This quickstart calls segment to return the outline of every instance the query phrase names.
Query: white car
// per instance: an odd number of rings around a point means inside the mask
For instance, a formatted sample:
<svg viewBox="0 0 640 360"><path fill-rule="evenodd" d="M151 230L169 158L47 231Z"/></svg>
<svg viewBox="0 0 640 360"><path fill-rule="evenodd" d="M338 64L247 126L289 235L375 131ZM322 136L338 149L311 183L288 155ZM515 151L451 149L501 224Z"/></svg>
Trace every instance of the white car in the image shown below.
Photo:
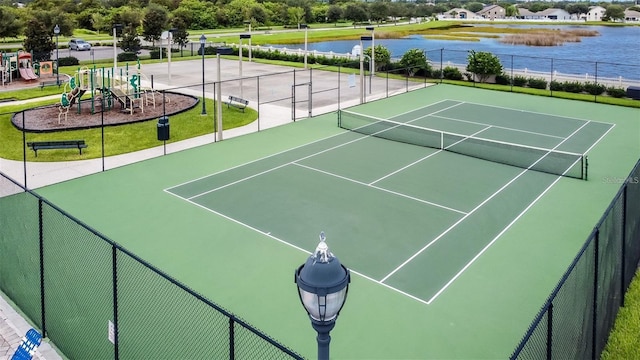
<svg viewBox="0 0 640 360"><path fill-rule="evenodd" d="M70 40L68 45L70 50L75 50L80 51L87 50L87 51L91 49L91 45L89 43L82 39L74 39Z"/></svg>

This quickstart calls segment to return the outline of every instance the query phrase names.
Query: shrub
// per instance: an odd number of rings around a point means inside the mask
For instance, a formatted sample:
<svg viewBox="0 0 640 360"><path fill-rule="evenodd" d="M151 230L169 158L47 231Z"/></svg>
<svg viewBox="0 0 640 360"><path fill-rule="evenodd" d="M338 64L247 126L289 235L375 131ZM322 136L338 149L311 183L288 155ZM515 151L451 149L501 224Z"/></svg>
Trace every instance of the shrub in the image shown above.
<svg viewBox="0 0 640 360"><path fill-rule="evenodd" d="M603 94L606 90L606 88L604 85L595 83L588 82L584 84L584 91L585 91L592 95L599 95Z"/></svg>
<svg viewBox="0 0 640 360"><path fill-rule="evenodd" d="M433 69L431 72L431 78L436 79L440 79L442 76L442 71L439 69Z"/></svg>
<svg viewBox="0 0 640 360"><path fill-rule="evenodd" d="M122 52L117 55L117 59L119 62L126 61L134 61L138 60L138 58L137 53L133 52Z"/></svg>
<svg viewBox="0 0 640 360"><path fill-rule="evenodd" d="M539 89L546 89L547 85L547 81L545 79L539 78L529 78L528 81L528 86L532 88Z"/></svg>
<svg viewBox="0 0 640 360"><path fill-rule="evenodd" d="M496 79L495 77L496 84L503 85L508 85L511 83L511 79L510 76L503 73L503 74L496 75Z"/></svg>
<svg viewBox="0 0 640 360"><path fill-rule="evenodd" d="M549 86L551 91L562 91L563 89L563 84L557 81L554 80L550 82Z"/></svg>
<svg viewBox="0 0 640 360"><path fill-rule="evenodd" d="M68 57L60 57L58 60L59 67L60 66L70 66L79 65L79 61L76 57L70 56Z"/></svg>
<svg viewBox="0 0 640 360"><path fill-rule="evenodd" d="M564 82L562 87L564 91L574 93L580 93L584 91L584 87L582 83L580 82L575 81L573 82Z"/></svg>
<svg viewBox="0 0 640 360"><path fill-rule="evenodd" d="M157 49L154 49L149 52L151 60L152 59L160 59L160 49L156 48ZM167 53L166 48L162 48L162 57L163 59L167 57Z"/></svg>
<svg viewBox="0 0 640 360"><path fill-rule="evenodd" d="M516 75L513 79L513 85L516 86L521 87L525 87L527 84L528 79L522 76Z"/></svg>
<svg viewBox="0 0 640 360"><path fill-rule="evenodd" d="M617 98L621 98L626 96L626 92L624 89L620 88L612 87L608 87L606 90L607 94L610 96Z"/></svg>
<svg viewBox="0 0 640 360"><path fill-rule="evenodd" d="M445 79L454 80L461 80L464 78L463 77L459 69L455 67L452 67L448 66L443 69L443 74Z"/></svg>

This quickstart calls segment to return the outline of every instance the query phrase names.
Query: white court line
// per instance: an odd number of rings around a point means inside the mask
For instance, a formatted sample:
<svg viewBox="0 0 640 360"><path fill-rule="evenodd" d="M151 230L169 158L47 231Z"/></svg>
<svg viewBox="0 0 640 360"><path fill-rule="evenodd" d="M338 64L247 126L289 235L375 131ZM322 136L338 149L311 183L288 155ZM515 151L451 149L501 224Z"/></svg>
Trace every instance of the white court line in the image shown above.
<svg viewBox="0 0 640 360"><path fill-rule="evenodd" d="M561 139L564 139L564 137L560 136L530 131L513 128L506 127L495 125L491 125L492 127L511 131L518 132L526 133L536 135ZM473 124L480 125L489 125L489 124L477 122L454 118L437 115L431 115L434 117L441 118L447 120Z"/></svg>
<svg viewBox="0 0 640 360"><path fill-rule="evenodd" d="M291 247L311 256L311 252L277 237L268 232L262 231L250 225L216 211L205 206L192 201L170 192L167 193L196 206L204 210L222 217L228 220L279 242L283 244ZM355 274L364 278L365 279L378 284L422 303L427 304L426 301L415 296L393 287L387 284L382 283L368 276L353 270L349 269L351 273Z"/></svg>
<svg viewBox="0 0 640 360"><path fill-rule="evenodd" d="M466 215L466 212L435 203L431 202L407 195L394 191L376 186L335 174L322 170L318 169L305 165L293 162L293 166L294 165L331 176L338 178L361 185L392 194L401 197L416 201L425 204L440 208L454 212L464 215Z"/></svg>
<svg viewBox="0 0 640 360"><path fill-rule="evenodd" d="M462 222L493 198L528 171L530 169L524 169L523 171L491 195L468 213L431 241L396 268L379 281L383 282L405 266L423 252ZM587 121L564 140L555 146L552 150L554 150L574 135L589 123L589 121ZM529 167L530 168L546 157L547 153Z"/></svg>
<svg viewBox="0 0 640 360"><path fill-rule="evenodd" d="M340 136L344 136L345 132L340 132L340 133L323 138L291 148L279 152L254 160L244 163L222 170L183 182L164 189L165 192L170 192L170 190L187 184L218 175L222 173L230 171L243 166L281 155L290 151L306 147L306 146L326 141L326 140ZM456 100L445 99L423 107L419 109L427 108L446 101L456 102L456 104L429 114L436 114L440 112L462 104L464 103ZM397 117L405 115L416 110L411 110L393 116ZM363 139L360 138L356 140Z"/></svg>

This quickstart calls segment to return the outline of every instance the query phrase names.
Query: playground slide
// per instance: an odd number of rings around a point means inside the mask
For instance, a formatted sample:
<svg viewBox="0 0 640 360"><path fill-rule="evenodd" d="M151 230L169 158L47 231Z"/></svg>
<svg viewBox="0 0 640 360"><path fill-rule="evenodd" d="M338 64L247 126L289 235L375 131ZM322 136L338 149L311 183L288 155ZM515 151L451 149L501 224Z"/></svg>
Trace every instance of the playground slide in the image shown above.
<svg viewBox="0 0 640 360"><path fill-rule="evenodd" d="M37 77L32 71L30 75L27 71L29 69L25 68L19 68L20 76L25 80L33 80L37 79ZM33 74L33 78L31 75L31 74Z"/></svg>
<svg viewBox="0 0 640 360"><path fill-rule="evenodd" d="M30 76L32 80L33 79L38 79L38 77L34 72L32 68L26 68L26 74Z"/></svg>

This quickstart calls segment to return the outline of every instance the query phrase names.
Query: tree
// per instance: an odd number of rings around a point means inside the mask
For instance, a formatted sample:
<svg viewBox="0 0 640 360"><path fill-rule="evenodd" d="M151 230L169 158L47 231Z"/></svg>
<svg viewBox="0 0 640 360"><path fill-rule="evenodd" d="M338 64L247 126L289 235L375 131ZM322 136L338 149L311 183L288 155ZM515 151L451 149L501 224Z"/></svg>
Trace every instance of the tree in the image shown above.
<svg viewBox="0 0 640 360"><path fill-rule="evenodd" d="M426 55L421 49L413 48L404 53L400 61L400 65L404 68L406 68L407 74L410 77L414 76L418 71L423 70L429 70L429 66Z"/></svg>
<svg viewBox="0 0 640 360"><path fill-rule="evenodd" d="M305 17L305 12L303 8L299 7L290 7L287 9L289 24L294 25L298 25L298 26L303 23L304 23Z"/></svg>
<svg viewBox="0 0 640 360"><path fill-rule="evenodd" d="M17 37L21 33L22 29L22 23L19 19L17 12L14 8L2 6L0 6L0 38L13 37Z"/></svg>
<svg viewBox="0 0 640 360"><path fill-rule="evenodd" d="M327 13L327 22L332 23L336 23L342 18L343 14L342 8L340 6L336 5L330 5L328 10Z"/></svg>
<svg viewBox="0 0 640 360"><path fill-rule="evenodd" d="M349 3L346 7L343 15L345 19L355 22L363 22L369 20L369 15L366 9L366 4L362 3L357 4L355 3Z"/></svg>
<svg viewBox="0 0 640 360"><path fill-rule="evenodd" d="M380 22L386 19L390 12L389 11L390 9L388 3L379 1L373 3L369 6L370 20Z"/></svg>
<svg viewBox="0 0 640 360"><path fill-rule="evenodd" d="M583 14L587 13L589 9L587 4L581 3L570 3L565 6L565 10L571 14Z"/></svg>
<svg viewBox="0 0 640 360"><path fill-rule="evenodd" d="M122 36L120 41L118 45L124 52L139 53L142 46L135 27L131 23L123 28Z"/></svg>
<svg viewBox="0 0 640 360"><path fill-rule="evenodd" d="M381 45L376 45L375 48L375 59L374 57L375 70L384 69L390 62L391 57L390 52L387 48ZM371 57L372 52L372 48L369 47L364 51L364 55Z"/></svg>
<svg viewBox="0 0 640 360"><path fill-rule="evenodd" d="M612 21L623 20L625 17L624 12L624 8L620 5L616 5L612 4L612 5L607 6L605 13L603 17L603 21Z"/></svg>
<svg viewBox="0 0 640 360"><path fill-rule="evenodd" d="M505 11L505 15L508 17L514 17L519 15L519 9L518 7L514 5L511 5L507 7Z"/></svg>
<svg viewBox="0 0 640 360"><path fill-rule="evenodd" d="M249 18L253 27L257 27L261 25L266 25L269 21L269 17L265 8L262 4L259 3L252 6L249 10Z"/></svg>
<svg viewBox="0 0 640 360"><path fill-rule="evenodd" d="M478 2L470 2L466 4L465 8L470 11L476 13L483 9L484 5L482 3Z"/></svg>
<svg viewBox="0 0 640 360"><path fill-rule="evenodd" d="M25 29L23 46L25 50L33 54L33 61L41 61L50 60L52 51L56 49L56 45L52 38L53 31L46 26L42 21L34 17L27 21Z"/></svg>
<svg viewBox="0 0 640 360"><path fill-rule="evenodd" d="M171 22L172 28L175 30L172 35L173 42L179 44L181 48L185 46L189 43L189 38L188 40L189 34L186 28L188 28L186 18L178 16L174 16Z"/></svg>
<svg viewBox="0 0 640 360"><path fill-rule="evenodd" d="M466 71L473 73L479 82L484 82L489 76L502 74L503 69L498 57L489 52L476 52L473 50L469 52L467 59L468 63L466 67Z"/></svg>
<svg viewBox="0 0 640 360"><path fill-rule="evenodd" d="M143 29L142 35L146 41L152 41L155 45L155 41L159 40L162 33L167 27L169 14L167 9L163 6L152 3L145 9L144 17L142 21Z"/></svg>

